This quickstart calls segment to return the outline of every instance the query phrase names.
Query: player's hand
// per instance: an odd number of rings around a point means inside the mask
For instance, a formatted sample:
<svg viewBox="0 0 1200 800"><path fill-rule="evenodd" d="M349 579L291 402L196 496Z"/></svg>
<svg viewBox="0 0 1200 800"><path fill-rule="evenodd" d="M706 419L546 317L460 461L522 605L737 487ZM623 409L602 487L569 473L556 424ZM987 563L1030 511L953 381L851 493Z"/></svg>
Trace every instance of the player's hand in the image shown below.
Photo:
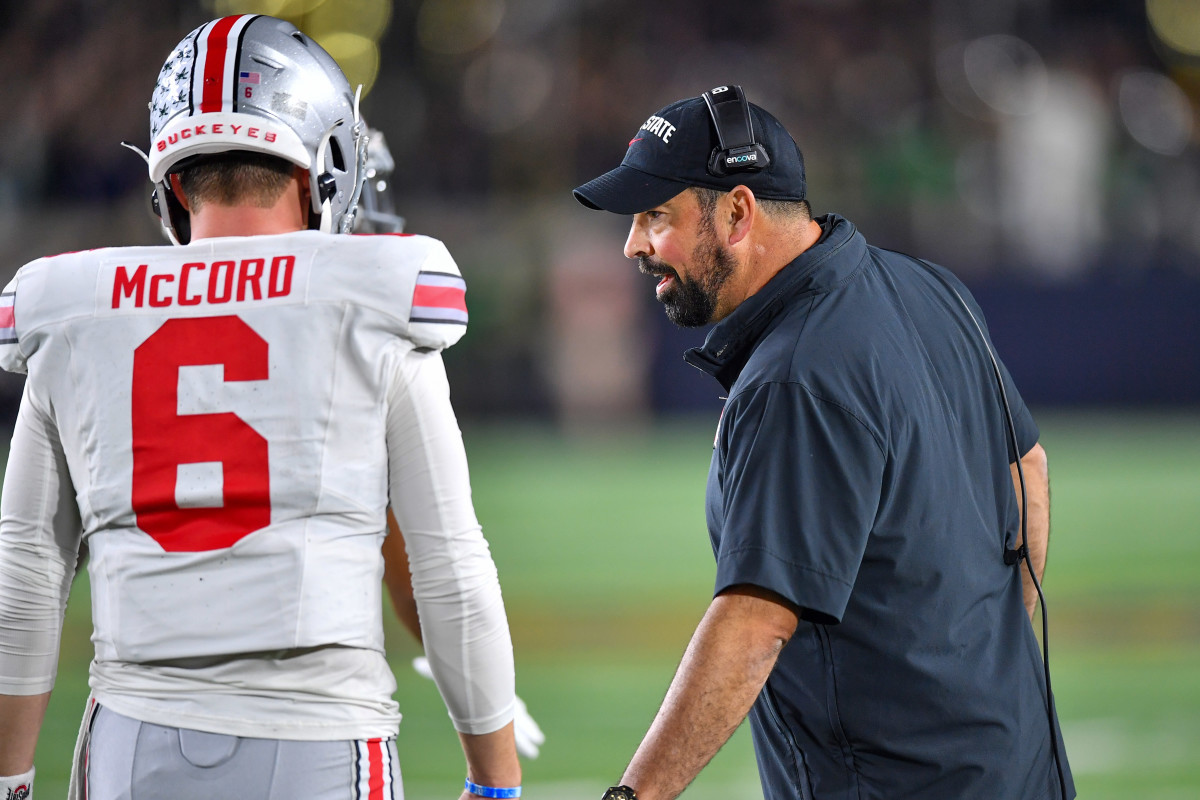
<svg viewBox="0 0 1200 800"><path fill-rule="evenodd" d="M536 759L545 740L545 736L540 727L528 712L526 705L518 695L515 700L514 732L516 748L519 754L529 759ZM431 680L434 678L427 658L422 655L413 659L413 668L420 675Z"/></svg>
<svg viewBox="0 0 1200 800"><path fill-rule="evenodd" d="M540 727L528 712L526 705L520 697L516 695L515 700L514 733L516 748L519 754L529 759L536 759L545 740L545 736Z"/></svg>

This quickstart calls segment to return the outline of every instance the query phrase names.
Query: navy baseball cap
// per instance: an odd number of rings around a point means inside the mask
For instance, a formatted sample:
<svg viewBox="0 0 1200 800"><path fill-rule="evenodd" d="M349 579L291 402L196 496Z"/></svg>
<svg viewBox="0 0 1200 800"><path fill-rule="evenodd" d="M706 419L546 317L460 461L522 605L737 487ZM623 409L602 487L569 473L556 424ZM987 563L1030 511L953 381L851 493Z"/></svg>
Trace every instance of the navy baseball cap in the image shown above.
<svg viewBox="0 0 1200 800"><path fill-rule="evenodd" d="M754 171L733 171L723 175L720 166L710 170L710 163L716 165L718 151L724 150L705 95L673 102L648 118L631 140L620 166L574 189L574 197L586 207L622 214L635 214L660 205L690 187L701 186L723 191L742 185L749 187L759 199L796 201L805 199L806 183L802 154L796 142L777 119L757 105L747 103L753 140L769 158L768 166ZM708 93L710 100L720 93L736 90L736 98L741 99L741 87L729 86L715 89ZM742 157L753 161L755 155ZM739 107L736 113L746 117Z"/></svg>

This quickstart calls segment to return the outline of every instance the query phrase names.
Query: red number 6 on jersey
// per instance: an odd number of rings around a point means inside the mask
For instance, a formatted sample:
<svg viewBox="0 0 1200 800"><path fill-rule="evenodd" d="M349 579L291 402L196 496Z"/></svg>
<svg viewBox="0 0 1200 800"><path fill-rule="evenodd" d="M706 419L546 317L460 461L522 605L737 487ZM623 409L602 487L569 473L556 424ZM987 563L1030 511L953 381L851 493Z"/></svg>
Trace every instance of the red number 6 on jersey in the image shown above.
<svg viewBox="0 0 1200 800"><path fill-rule="evenodd" d="M168 551L203 551L229 547L249 533L269 525L271 514L267 441L234 413L178 414L179 368L190 365L223 365L225 382L268 379L268 343L236 316L217 317L172 319L165 323L135 350L132 385L132 503L138 526ZM220 461L223 475L223 503L221 507L180 508L176 499L178 465Z"/></svg>

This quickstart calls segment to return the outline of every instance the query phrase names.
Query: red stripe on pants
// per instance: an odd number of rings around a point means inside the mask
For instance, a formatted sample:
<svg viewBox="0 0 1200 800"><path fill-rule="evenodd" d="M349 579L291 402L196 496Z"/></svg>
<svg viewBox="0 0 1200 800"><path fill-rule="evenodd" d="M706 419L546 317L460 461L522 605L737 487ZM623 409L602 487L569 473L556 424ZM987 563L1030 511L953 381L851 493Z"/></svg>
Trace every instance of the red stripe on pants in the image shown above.
<svg viewBox="0 0 1200 800"><path fill-rule="evenodd" d="M381 739L376 738L367 741L368 755L368 800L384 800L384 770Z"/></svg>

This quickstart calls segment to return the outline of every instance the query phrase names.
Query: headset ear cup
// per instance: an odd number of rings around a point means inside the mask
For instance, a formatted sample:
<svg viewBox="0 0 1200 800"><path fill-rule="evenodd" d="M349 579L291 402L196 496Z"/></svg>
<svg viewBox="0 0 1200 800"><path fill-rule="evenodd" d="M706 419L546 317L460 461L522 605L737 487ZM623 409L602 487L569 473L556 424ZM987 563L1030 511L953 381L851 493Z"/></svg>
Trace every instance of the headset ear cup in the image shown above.
<svg viewBox="0 0 1200 800"><path fill-rule="evenodd" d="M770 158L765 149L759 144L753 143L749 145L730 149L715 149L710 157L708 164L708 173L716 177L725 177L731 174L760 172L770 166Z"/></svg>
<svg viewBox="0 0 1200 800"><path fill-rule="evenodd" d="M707 167L707 171L712 175L716 177L724 177L726 173L724 166L724 156L727 151L717 148L712 151Z"/></svg>

